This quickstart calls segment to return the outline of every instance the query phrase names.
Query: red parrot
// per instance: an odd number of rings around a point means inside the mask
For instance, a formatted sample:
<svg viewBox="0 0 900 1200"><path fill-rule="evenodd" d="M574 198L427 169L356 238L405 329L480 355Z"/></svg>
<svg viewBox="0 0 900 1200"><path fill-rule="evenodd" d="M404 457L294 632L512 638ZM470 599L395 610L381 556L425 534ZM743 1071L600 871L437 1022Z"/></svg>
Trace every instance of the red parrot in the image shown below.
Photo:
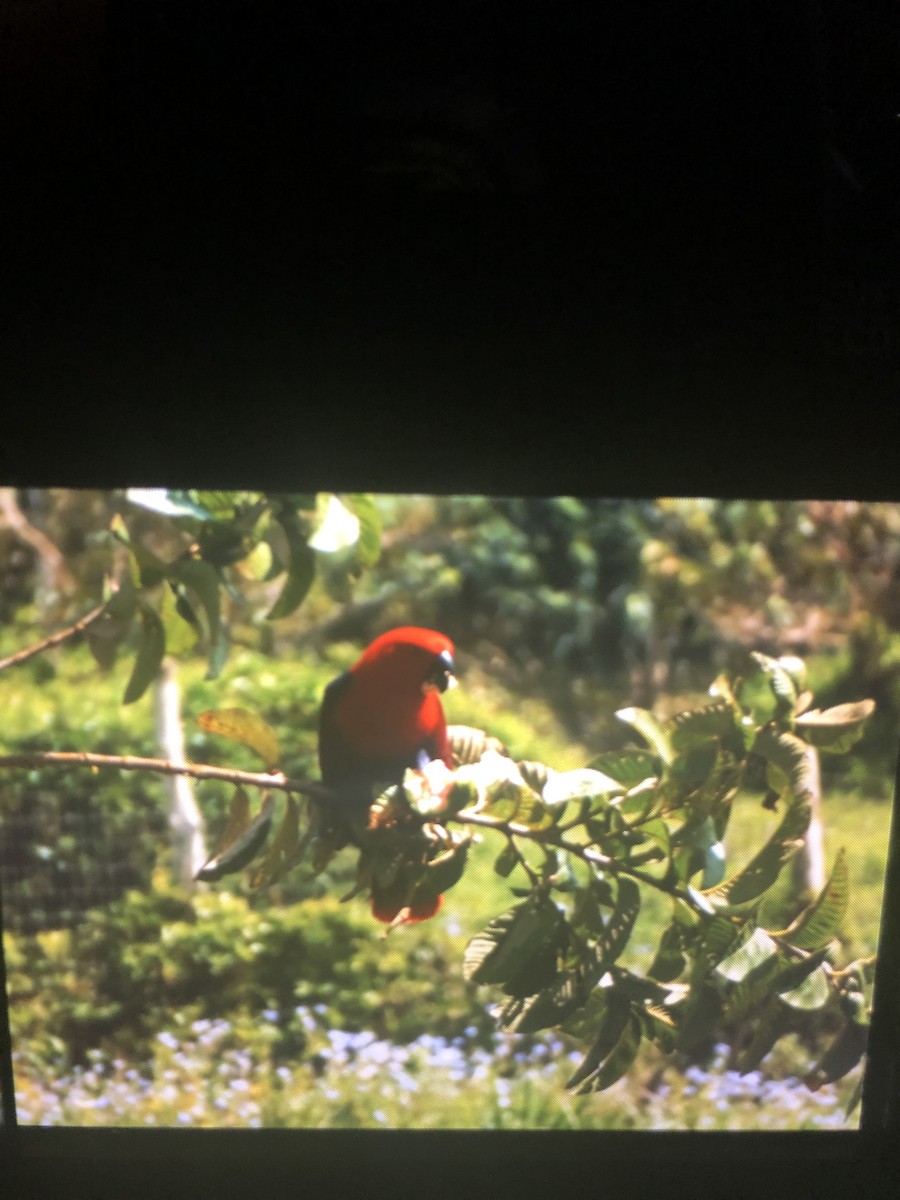
<svg viewBox="0 0 900 1200"><path fill-rule="evenodd" d="M322 781L336 791L350 812L366 811L372 801L373 784L400 783L407 768L420 769L434 759L453 766L440 694L453 684L454 644L442 633L417 627L403 627L389 631L374 640L351 669L330 683L325 689L319 717L319 762ZM389 924L407 904L402 879L372 898L373 914ZM424 920L434 915L440 905L440 895L410 902L408 920Z"/></svg>

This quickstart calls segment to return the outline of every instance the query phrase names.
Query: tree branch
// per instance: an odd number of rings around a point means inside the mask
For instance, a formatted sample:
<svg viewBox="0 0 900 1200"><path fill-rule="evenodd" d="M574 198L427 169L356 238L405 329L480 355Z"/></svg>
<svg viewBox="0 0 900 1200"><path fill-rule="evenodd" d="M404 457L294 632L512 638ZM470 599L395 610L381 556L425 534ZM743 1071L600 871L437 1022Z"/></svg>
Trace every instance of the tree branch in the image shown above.
<svg viewBox="0 0 900 1200"><path fill-rule="evenodd" d="M281 772L267 773L255 773L201 764L178 764L165 760L131 756L113 756L90 753L54 751L12 755L0 755L0 767L19 767L33 769L48 766L71 767L89 767L95 769L116 769L130 771L146 771L169 775L182 775L201 780L216 780L264 789L271 789L328 799L333 796L332 790L319 782L287 779Z"/></svg>
<svg viewBox="0 0 900 1200"><path fill-rule="evenodd" d="M4 659L0 659L0 671L4 670L9 667L19 665L41 653L82 632L102 616L107 606L102 604L82 617L72 625L47 637L40 642L19 651Z"/></svg>

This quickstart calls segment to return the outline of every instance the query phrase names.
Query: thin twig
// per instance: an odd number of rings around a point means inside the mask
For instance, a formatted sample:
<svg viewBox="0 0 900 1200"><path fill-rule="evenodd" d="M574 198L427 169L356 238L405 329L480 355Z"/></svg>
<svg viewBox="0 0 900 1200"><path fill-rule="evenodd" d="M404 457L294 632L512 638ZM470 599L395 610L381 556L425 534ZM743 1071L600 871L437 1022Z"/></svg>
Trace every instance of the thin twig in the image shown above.
<svg viewBox="0 0 900 1200"><path fill-rule="evenodd" d="M267 773L256 773L202 764L178 764L165 760L131 756L113 756L90 753L53 751L0 756L0 767L20 767L33 769L49 766L146 771L170 775L182 775L201 780L216 780L264 789L272 789L329 799L334 793L322 783L289 779L279 772Z"/></svg>
<svg viewBox="0 0 900 1200"><path fill-rule="evenodd" d="M57 632L39 642L20 651L4 659L0 659L0 671L12 666L18 665L64 641L82 632L98 619L104 613L106 606L102 604L82 617L71 626Z"/></svg>

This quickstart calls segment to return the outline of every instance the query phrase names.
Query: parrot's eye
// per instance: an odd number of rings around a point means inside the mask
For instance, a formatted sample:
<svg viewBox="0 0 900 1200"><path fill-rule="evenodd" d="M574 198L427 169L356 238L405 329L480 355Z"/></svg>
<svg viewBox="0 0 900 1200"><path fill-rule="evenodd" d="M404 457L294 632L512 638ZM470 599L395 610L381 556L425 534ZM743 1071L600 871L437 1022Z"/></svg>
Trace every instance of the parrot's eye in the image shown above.
<svg viewBox="0 0 900 1200"><path fill-rule="evenodd" d="M455 685L456 681L452 673L454 665L453 659L449 651L443 651L430 668L424 682L425 689L434 688L442 692Z"/></svg>

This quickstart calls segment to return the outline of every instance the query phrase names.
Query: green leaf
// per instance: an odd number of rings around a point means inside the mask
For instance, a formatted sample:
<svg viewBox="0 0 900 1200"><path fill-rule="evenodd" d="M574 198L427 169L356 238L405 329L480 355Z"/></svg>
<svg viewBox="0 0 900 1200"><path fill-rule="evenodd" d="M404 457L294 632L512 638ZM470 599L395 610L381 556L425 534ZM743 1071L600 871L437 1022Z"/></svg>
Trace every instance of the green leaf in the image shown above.
<svg viewBox="0 0 900 1200"><path fill-rule="evenodd" d="M548 779L544 787L542 797L545 804L552 807L564 804L572 800L587 799L597 799L623 794L624 788L619 783L598 771L586 768L562 772L557 772Z"/></svg>
<svg viewBox="0 0 900 1200"><path fill-rule="evenodd" d="M660 722L651 712L637 707L628 707L616 712L616 717L636 729L652 747L663 763L668 764L672 757L672 748L669 741L668 735Z"/></svg>
<svg viewBox="0 0 900 1200"><path fill-rule="evenodd" d="M778 828L763 848L742 870L725 882L702 893L711 899L735 906L757 899L775 883L783 866L800 848L810 820L810 806L804 798L793 797Z"/></svg>
<svg viewBox="0 0 900 1200"><path fill-rule="evenodd" d="M511 844L507 844L496 859L494 866L495 872L502 877L507 877L518 864L519 861L518 856L514 848Z"/></svg>
<svg viewBox="0 0 900 1200"><path fill-rule="evenodd" d="M681 712L670 718L665 727L673 750L682 751L714 739L728 739L733 743L737 732L735 708L725 702L719 702L702 708Z"/></svg>
<svg viewBox="0 0 900 1200"><path fill-rule="evenodd" d="M631 1011L630 1003L621 996L611 993L602 996L601 1025L594 1042L580 1065L566 1083L566 1089L577 1087L593 1076L618 1042L627 1025Z"/></svg>
<svg viewBox="0 0 900 1200"><path fill-rule="evenodd" d="M249 803L243 789L238 787L235 791L228 825L216 850L196 875L197 880L213 882L228 874L241 870L258 854L268 835L274 810L274 798L270 795L266 796L256 817L251 820L249 816Z"/></svg>
<svg viewBox="0 0 900 1200"><path fill-rule="evenodd" d="M630 789L650 778L656 777L659 773L659 759L654 755L642 750L605 751L590 762L589 768L597 771L616 781L625 789Z"/></svg>
<svg viewBox="0 0 900 1200"><path fill-rule="evenodd" d="M866 1050L868 1037L868 1029L850 1020L827 1050L815 1069L804 1081L811 1091L815 1091L824 1084L835 1082L844 1076L857 1065Z"/></svg>
<svg viewBox="0 0 900 1200"><path fill-rule="evenodd" d="M681 974L686 964L686 958L684 952L684 927L675 922L663 932L657 952L647 974L660 982L670 982L676 980Z"/></svg>
<svg viewBox="0 0 900 1200"><path fill-rule="evenodd" d="M359 521L358 540L356 544L357 558L362 566L369 567L378 562L381 552L382 521L373 496L366 494L354 494L342 497L344 505Z"/></svg>
<svg viewBox="0 0 900 1200"><path fill-rule="evenodd" d="M218 572L210 563L198 559L189 558L176 561L169 569L169 577L192 590L202 604L207 620L210 646L207 675L208 680L216 678L220 671L227 653L227 645L220 619L220 578Z"/></svg>
<svg viewBox="0 0 900 1200"><path fill-rule="evenodd" d="M265 858L251 879L251 887L255 888L271 885L281 879L292 863L292 858L298 843L299 812L297 803L289 793L286 799L286 808L282 822Z"/></svg>
<svg viewBox="0 0 900 1200"><path fill-rule="evenodd" d="M278 763L280 756L280 749L276 733L268 723L258 715L239 708L228 708L208 711L197 715L197 724L205 731L221 735L248 746L258 754L267 768L273 769Z"/></svg>
<svg viewBox="0 0 900 1200"><path fill-rule="evenodd" d="M633 931L641 906L641 897L638 883L626 876L620 876L617 881L617 895L614 909L604 927L599 940L602 956L603 970L608 969L615 961L626 947Z"/></svg>
<svg viewBox="0 0 900 1200"><path fill-rule="evenodd" d="M155 610L142 601L140 605L141 623L141 637L132 672L123 697L123 704L129 704L140 698L157 676L165 653L165 631L161 620Z"/></svg>
<svg viewBox="0 0 900 1200"><path fill-rule="evenodd" d="M118 649L129 632L137 609L137 594L130 576L126 576L118 590L107 600L103 614L87 628L87 642L92 655L100 667L105 670L110 668L116 660Z"/></svg>
<svg viewBox="0 0 900 1200"><path fill-rule="evenodd" d="M556 957L565 935L565 925L561 914L554 904L546 898L531 898L496 918L478 935L470 941L465 953L463 967L464 977L476 983L499 984L514 995L528 996L548 985L556 975Z"/></svg>
<svg viewBox="0 0 900 1200"><path fill-rule="evenodd" d="M778 945L764 930L757 928L748 940L735 951L719 963L715 970L717 974L734 983L739 983L778 953Z"/></svg>
<svg viewBox="0 0 900 1200"><path fill-rule="evenodd" d="M781 713L793 712L798 699L798 690L790 672L777 660L758 652L752 652L751 657L762 671L767 675L770 687L776 701L776 712Z"/></svg>
<svg viewBox="0 0 900 1200"><path fill-rule="evenodd" d="M577 1095L603 1091L619 1080L631 1068L638 1054L643 1034L643 1024L637 1011L631 1009L626 1024L615 1047L598 1071L586 1079L580 1086Z"/></svg>
<svg viewBox="0 0 900 1200"><path fill-rule="evenodd" d="M862 737L865 723L875 710L875 701L869 699L841 705L824 710L811 710L797 717L795 724L802 737L812 745L832 753L845 753Z"/></svg>
<svg viewBox="0 0 900 1200"><path fill-rule="evenodd" d="M831 990L826 972L823 966L819 964L796 986L786 990L778 989L778 994L781 1000L791 1008L803 1011L813 1011L824 1007L828 1002L831 996Z"/></svg>
<svg viewBox="0 0 900 1200"><path fill-rule="evenodd" d="M278 598L267 616L267 620L276 620L286 617L296 610L307 595L315 577L315 554L303 537L298 525L294 521L282 520L280 524L285 533L289 547L290 559L285 582Z"/></svg>
<svg viewBox="0 0 900 1200"><path fill-rule="evenodd" d="M816 951L827 946L836 935L845 917L849 901L849 872L847 868L845 850L841 849L837 856L833 870L821 893L812 906L802 913L789 928L776 934L798 950Z"/></svg>

